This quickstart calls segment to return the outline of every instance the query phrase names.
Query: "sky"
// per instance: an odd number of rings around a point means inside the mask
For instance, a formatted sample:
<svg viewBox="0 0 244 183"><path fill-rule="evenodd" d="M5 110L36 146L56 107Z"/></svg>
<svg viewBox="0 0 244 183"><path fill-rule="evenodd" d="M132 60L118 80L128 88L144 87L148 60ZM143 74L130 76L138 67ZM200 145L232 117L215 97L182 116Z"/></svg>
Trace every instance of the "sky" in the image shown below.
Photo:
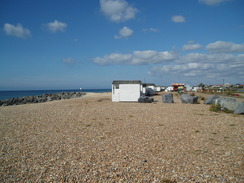
<svg viewBox="0 0 244 183"><path fill-rule="evenodd" d="M0 90L60 89L76 89L80 88L93 89L111 88L112 80L140 80L147 83L154 83L160 86L168 86L174 83L184 83L192 85L205 84L220 84L224 81L231 84L244 83L244 0L238 0L101 0L0 0Z"/></svg>

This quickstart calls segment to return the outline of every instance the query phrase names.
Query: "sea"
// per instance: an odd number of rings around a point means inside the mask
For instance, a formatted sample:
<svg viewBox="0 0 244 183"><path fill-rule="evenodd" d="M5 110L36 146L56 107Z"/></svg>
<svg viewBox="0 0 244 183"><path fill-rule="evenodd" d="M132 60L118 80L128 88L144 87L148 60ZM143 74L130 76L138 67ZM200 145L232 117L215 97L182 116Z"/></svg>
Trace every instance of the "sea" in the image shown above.
<svg viewBox="0 0 244 183"><path fill-rule="evenodd" d="M46 94L56 93L67 92L74 92L95 93L99 93L110 92L113 90L109 89L81 89L83 90L77 89L68 89L70 90L65 89L63 90L23 90L5 91L0 91L0 100L3 100L11 98L15 98L29 96L36 96Z"/></svg>

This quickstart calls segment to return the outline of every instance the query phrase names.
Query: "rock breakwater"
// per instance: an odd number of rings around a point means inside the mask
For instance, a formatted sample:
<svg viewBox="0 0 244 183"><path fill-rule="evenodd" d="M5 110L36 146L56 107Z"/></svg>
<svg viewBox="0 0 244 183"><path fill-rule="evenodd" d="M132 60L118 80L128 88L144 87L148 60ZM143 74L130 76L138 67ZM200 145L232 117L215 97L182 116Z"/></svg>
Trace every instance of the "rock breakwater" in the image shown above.
<svg viewBox="0 0 244 183"><path fill-rule="evenodd" d="M81 97L85 95L87 93L79 92L62 92L60 93L45 94L36 96L30 96L14 98L7 99L0 101L0 106L21 105L21 104L34 103L41 103L50 101L59 100L75 98Z"/></svg>

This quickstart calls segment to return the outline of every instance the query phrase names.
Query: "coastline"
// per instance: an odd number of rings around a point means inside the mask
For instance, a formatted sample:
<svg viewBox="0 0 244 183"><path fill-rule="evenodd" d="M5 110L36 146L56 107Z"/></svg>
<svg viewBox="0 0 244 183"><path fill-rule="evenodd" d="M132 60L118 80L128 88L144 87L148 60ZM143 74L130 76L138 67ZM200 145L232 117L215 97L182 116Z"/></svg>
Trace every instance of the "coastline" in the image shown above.
<svg viewBox="0 0 244 183"><path fill-rule="evenodd" d="M82 92L87 93L92 92L96 93L105 92L111 92L111 89L81 89L83 90L77 89L61 89L55 90L49 89L51 90L8 90L10 91L6 90L0 91L0 101L2 100L14 98L25 97L41 95L48 94L58 93L65 92Z"/></svg>
<svg viewBox="0 0 244 183"><path fill-rule="evenodd" d="M160 95L154 97L156 102L147 104L137 103L121 103L111 102L111 93L88 93L84 97L65 100L52 101L44 103L0 107L1 157L0 178L1 182L79 182L161 182L165 181L178 182L240 182L244 180L242 167L243 149L243 115L238 116L231 114L209 112L209 105L197 104L182 104L176 95L174 104L164 104Z"/></svg>

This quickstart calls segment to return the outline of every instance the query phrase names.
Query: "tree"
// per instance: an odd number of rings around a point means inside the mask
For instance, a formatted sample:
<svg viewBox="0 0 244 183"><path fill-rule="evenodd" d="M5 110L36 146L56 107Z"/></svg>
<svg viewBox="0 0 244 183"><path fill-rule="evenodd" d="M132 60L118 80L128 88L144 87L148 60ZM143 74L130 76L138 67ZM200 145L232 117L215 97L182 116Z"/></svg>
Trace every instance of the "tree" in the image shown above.
<svg viewBox="0 0 244 183"><path fill-rule="evenodd" d="M206 84L201 83L197 86L199 87L203 89L204 89L205 85Z"/></svg>

